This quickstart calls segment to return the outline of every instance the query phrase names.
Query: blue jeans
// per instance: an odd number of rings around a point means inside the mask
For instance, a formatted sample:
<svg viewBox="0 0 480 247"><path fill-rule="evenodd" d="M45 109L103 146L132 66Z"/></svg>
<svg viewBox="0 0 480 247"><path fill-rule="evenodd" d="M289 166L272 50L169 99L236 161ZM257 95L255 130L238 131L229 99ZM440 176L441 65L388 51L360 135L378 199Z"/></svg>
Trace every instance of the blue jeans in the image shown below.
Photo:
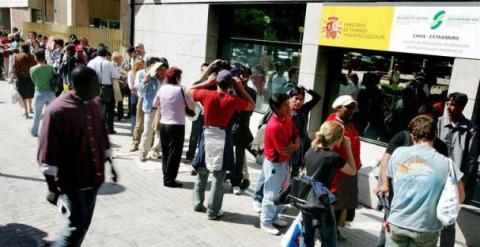
<svg viewBox="0 0 480 247"><path fill-rule="evenodd" d="M69 223L67 227L62 232L58 240L52 245L53 247L74 246L81 246L82 243L90 225L94 210L98 189L92 187L91 189L79 190L67 193L62 195L61 199L64 203L61 209L63 214L68 217Z"/></svg>
<svg viewBox="0 0 480 247"><path fill-rule="evenodd" d="M55 95L54 92L42 92L36 91L34 97L34 108L33 125L31 131L31 133L34 137L38 135L38 130L41 117L43 108L44 106L46 107L49 103L55 99Z"/></svg>
<svg viewBox="0 0 480 247"><path fill-rule="evenodd" d="M207 213L209 217L214 217L218 214L222 207L224 191L223 190L223 184L226 174L226 170L221 170L217 171L213 171L212 174L213 177L210 190L210 194L208 202L208 208ZM193 206L194 210L199 210L203 207L203 203L205 198L205 191L207 186L208 178L210 171L205 167L198 167L197 172L198 172L197 179L194 186L193 193Z"/></svg>
<svg viewBox="0 0 480 247"><path fill-rule="evenodd" d="M136 125L136 115L137 109L138 97L137 95L132 93L130 96L130 115L131 129L131 133L133 136L134 129Z"/></svg>
<svg viewBox="0 0 480 247"><path fill-rule="evenodd" d="M302 212L302 232L300 240L300 247L313 247L315 244L315 235L320 236L321 240L321 246L329 247L333 247L337 246L337 239L336 224L332 206L329 210L323 210L313 213L313 214Z"/></svg>
<svg viewBox="0 0 480 247"><path fill-rule="evenodd" d="M278 206L275 205L273 201L274 197L281 191L282 186L287 180L288 169L287 162L279 163L272 162L265 159L263 165L263 171L265 178L263 193L264 194L262 202L262 209L260 217L261 224L266 224L271 223L277 219L278 213Z"/></svg>
<svg viewBox="0 0 480 247"><path fill-rule="evenodd" d="M257 180L255 189L254 198L255 201L262 202L263 198L263 189L265 180L265 176L262 168L261 174L260 175Z"/></svg>

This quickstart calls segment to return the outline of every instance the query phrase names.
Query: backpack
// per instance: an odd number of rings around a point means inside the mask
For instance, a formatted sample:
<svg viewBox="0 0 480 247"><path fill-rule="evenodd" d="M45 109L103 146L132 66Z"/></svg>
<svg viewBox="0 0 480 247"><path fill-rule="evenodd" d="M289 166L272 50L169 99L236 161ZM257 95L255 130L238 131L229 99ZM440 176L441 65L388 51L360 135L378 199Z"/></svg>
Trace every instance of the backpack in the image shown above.
<svg viewBox="0 0 480 247"><path fill-rule="evenodd" d="M256 151L259 153L257 154L262 154L264 149L264 142L265 136L266 126L269 120L273 114L273 111L269 110L262 119L258 127L258 130L251 144L251 149Z"/></svg>

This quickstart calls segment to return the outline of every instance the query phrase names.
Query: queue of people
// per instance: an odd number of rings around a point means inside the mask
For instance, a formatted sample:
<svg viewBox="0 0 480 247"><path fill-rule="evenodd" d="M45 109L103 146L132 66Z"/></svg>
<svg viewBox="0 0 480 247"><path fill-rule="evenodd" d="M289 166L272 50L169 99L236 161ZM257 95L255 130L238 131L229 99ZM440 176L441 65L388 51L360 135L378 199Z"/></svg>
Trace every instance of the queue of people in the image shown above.
<svg viewBox="0 0 480 247"><path fill-rule="evenodd" d="M283 84L281 89L271 90L268 101L270 109L262 120L255 138L249 129L251 115L255 109L256 96L265 92L249 86L249 81L253 81L258 69L251 70L247 65L218 59L209 64L202 64L200 79L188 88L182 86L182 69L168 64L168 59L147 54L143 44L139 43L127 50L128 57L124 58L118 52L110 53L103 43L92 49L85 38L78 39L73 34L66 43L61 39L54 39L53 46L44 45L44 38L32 33L24 43L15 35L9 46L22 48L14 56L12 74L16 87L24 102L24 116L34 113L34 123L31 130L32 137L37 135L44 106L46 110L40 133L38 161L48 183L50 203L57 204L58 197L65 202L62 207L68 212L69 224L54 246L80 245L90 225L98 189L104 181L104 162L112 157L108 134L115 134L114 121L129 117L132 137L132 152L138 151L138 161L162 158L163 186L175 188L184 186L177 178L182 155L187 117L195 117L185 163L192 163L192 175L197 175L192 198L192 209L197 212L206 212L208 220L216 220L222 217L223 185L227 177L231 182L234 194L239 195L250 185L245 155L246 151L263 157L262 170L255 187L254 210L259 213L260 228L276 236L289 223L280 217L286 205L275 203L275 199L292 178L306 175L323 184L336 198L336 202L322 209L311 211L300 211L302 220L301 246L314 246L316 237L322 242L322 246L336 246L337 242L345 239L342 230L347 221L353 221L358 203L357 174L362 165L360 158L361 146L358 127L376 137L375 126L369 121L360 121L364 126L357 126L352 120L359 108L369 116L372 109L363 104L375 90L377 77L367 74L368 89L361 89L358 98L347 94L337 97L331 106L331 113L311 139L307 130L309 114L322 98L316 91L286 81L281 64L275 64L276 71L267 84L272 88ZM461 114L468 100L463 93L454 93L448 96L446 115L438 119L429 111L411 117L407 130L398 130L390 142L381 164L380 184L376 191L382 199L385 212L385 224L377 246L435 246L441 235L441 246L454 246L455 227L444 227L430 210L438 201L451 163L454 167L461 202L464 198L463 183L471 183L473 177L461 175L468 174L477 161L478 153L477 127ZM210 173L212 184L208 201L205 206L205 192ZM127 97L128 115L124 116L123 101ZM299 71L289 71L289 77L293 77ZM410 98L405 97L406 106Z"/></svg>

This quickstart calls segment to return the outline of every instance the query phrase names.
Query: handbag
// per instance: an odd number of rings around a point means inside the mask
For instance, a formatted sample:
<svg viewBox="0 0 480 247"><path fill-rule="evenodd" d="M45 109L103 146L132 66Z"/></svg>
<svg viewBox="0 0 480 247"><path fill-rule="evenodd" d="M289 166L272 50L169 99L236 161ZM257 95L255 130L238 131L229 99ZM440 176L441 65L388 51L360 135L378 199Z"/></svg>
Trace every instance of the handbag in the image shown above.
<svg viewBox="0 0 480 247"><path fill-rule="evenodd" d="M320 182L313 179L319 171L321 169L317 169L317 171L310 177L305 175L294 177L292 180L290 193L288 197L292 205L293 205L299 209L308 212L312 212L319 209L328 209L336 200L335 196L329 191L327 187Z"/></svg>
<svg viewBox="0 0 480 247"><path fill-rule="evenodd" d="M113 93L115 101L116 102L118 102L123 101L123 97L122 93L118 79L114 79L113 81L112 79Z"/></svg>
<svg viewBox="0 0 480 247"><path fill-rule="evenodd" d="M181 92L185 105L185 111L186 115L192 118L196 116L196 111L189 108L186 102L185 94L184 93L183 88L181 88Z"/></svg>
<svg viewBox="0 0 480 247"><path fill-rule="evenodd" d="M457 217L460 209L459 196L457 186L457 175L453 166L454 165L451 159L449 159L449 169L446 181L439 200L437 206L437 219L441 221L444 226L447 226L455 223Z"/></svg>

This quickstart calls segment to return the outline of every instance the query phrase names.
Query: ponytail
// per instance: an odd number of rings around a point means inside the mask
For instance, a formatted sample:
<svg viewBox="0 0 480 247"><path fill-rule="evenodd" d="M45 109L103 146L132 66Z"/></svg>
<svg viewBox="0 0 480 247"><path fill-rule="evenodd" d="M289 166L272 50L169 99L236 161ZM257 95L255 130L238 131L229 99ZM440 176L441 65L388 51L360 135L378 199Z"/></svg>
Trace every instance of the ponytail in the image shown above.
<svg viewBox="0 0 480 247"><path fill-rule="evenodd" d="M336 142L342 138L343 138L344 134L344 130L343 126L339 123L335 121L328 121L330 122L325 122L320 128L320 130L315 133L315 137L311 144L313 150L317 151L319 149L323 147L328 147Z"/></svg>

